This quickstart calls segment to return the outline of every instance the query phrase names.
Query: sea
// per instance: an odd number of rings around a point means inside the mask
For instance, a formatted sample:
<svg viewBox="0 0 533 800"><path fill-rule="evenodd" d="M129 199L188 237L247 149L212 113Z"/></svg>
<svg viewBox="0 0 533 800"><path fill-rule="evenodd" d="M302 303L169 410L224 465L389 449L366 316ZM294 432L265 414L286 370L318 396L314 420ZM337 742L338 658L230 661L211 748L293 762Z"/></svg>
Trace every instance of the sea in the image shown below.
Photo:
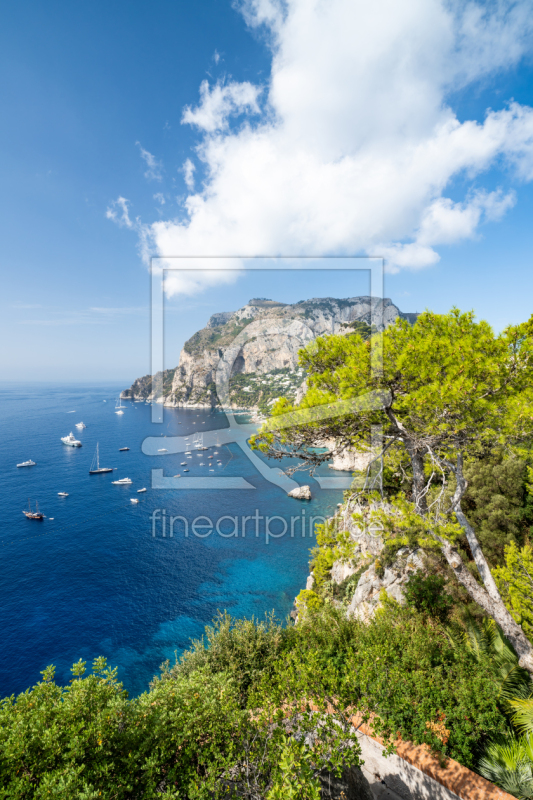
<svg viewBox="0 0 533 800"><path fill-rule="evenodd" d="M58 683L69 684L72 663L105 656L132 697L144 692L164 661L174 662L221 610L234 616L260 619L272 611L285 625L296 595L305 585L315 522L332 515L342 497L342 489L323 490L306 473L297 473L298 483L311 485L312 500L301 501L288 497L284 490L265 479L236 444L220 446L215 458L223 463L216 474L242 477L254 489L152 489L152 469L163 469L165 477L183 473L184 454L145 455L141 449L145 437L187 435L229 427L222 411L165 408L163 424L151 423L151 405L124 400L124 415L115 414L115 404L123 385L0 384L0 614L1 618L0 697L20 693L41 680L40 672L53 663ZM210 475L207 457L216 447L187 459L188 477ZM112 474L88 475L98 442L101 466L114 467ZM21 512L37 502L46 519L29 521ZM72 431L83 444L80 448L67 447L60 440ZM172 515L181 516L170 538L168 521ZM32 459L36 466L17 469L17 463ZM112 485L113 480L130 477L131 485ZM323 468L324 474L346 476ZM163 537L161 518L168 520ZM74 427L83 420L86 429Z"/></svg>

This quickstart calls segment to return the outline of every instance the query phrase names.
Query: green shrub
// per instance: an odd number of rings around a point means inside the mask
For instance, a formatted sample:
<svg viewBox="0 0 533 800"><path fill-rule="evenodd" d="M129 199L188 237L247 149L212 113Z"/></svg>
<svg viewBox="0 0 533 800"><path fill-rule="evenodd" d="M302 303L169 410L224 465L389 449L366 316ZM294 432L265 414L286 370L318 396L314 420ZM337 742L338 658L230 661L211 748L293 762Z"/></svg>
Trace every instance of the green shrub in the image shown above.
<svg viewBox="0 0 533 800"><path fill-rule="evenodd" d="M446 582L444 578L433 574L424 575L420 570L410 576L404 588L404 593L407 604L418 611L442 622L448 618L454 601L444 590Z"/></svg>

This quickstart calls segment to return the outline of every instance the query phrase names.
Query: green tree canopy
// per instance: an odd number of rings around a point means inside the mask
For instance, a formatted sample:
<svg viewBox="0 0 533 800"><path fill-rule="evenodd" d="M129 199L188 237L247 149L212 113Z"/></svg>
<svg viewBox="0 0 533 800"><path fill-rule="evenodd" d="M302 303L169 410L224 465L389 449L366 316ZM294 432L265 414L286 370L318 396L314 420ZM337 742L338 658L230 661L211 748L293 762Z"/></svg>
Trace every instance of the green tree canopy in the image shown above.
<svg viewBox="0 0 533 800"><path fill-rule="evenodd" d="M411 500L422 529L438 543L450 567L476 603L498 622L519 653L523 665L533 672L533 647L505 607L474 530L463 511L461 502L469 485L464 475L464 459L524 441L533 435L533 318L496 335L488 323L476 321L473 313L454 310L444 315L425 312L413 327L403 320L364 341L358 334L321 337L300 353L300 364L309 372L308 391L298 406L291 406L285 399L279 402L252 444L273 458L296 457L311 470L347 448L370 449L371 432L382 431L380 452L372 451L372 459L377 462L390 447L399 447L406 455L410 464ZM452 512L465 534L483 586L471 575L453 544L446 512ZM454 490L448 509L444 508L445 491L433 492L437 483L443 488L450 483ZM336 443L325 451L316 446L329 441Z"/></svg>

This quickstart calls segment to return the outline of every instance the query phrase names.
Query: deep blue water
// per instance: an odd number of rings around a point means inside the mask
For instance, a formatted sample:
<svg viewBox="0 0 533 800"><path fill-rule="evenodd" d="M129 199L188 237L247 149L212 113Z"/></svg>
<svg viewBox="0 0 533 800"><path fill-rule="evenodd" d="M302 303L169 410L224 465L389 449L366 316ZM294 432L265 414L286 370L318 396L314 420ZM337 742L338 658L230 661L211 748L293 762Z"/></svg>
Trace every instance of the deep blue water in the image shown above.
<svg viewBox="0 0 533 800"><path fill-rule="evenodd" d="M124 416L114 414L115 399L123 386L0 386L0 612L1 618L0 697L19 692L36 683L46 665L55 664L57 680L68 683L71 665L80 658L90 663L98 654L107 657L132 695L144 690L162 662L185 649L190 639L198 637L220 608L240 617L262 616L271 609L284 620L308 573L309 550L315 540L300 535L300 523L294 525L294 533L265 543L264 520L259 522L259 536L255 537L255 522L245 537L225 538L215 533L202 540L177 528L174 538L152 537L151 513L157 507L191 520L203 514L214 520L223 515L249 515L292 517L332 514L342 492L320 490L315 482L300 474L299 483L309 482L315 497L307 504L287 497L284 491L263 479L235 444L219 448L223 474L243 476L256 490L152 490L150 469L163 467L165 476L179 474L183 455L145 456L140 449L145 436L185 434L228 426L223 413L165 409L164 425L151 424L149 405L127 402ZM118 467L114 473L90 476L88 472L98 440L101 466ZM22 513L30 497L47 517L41 522L27 520ZM208 475L206 458L194 457L189 475ZM72 430L83 443L82 448L69 448L59 441ZM132 486L112 486L117 477L131 477ZM31 458L37 465L17 470L16 464ZM88 427L80 432L73 425L82 420ZM220 530L228 533L233 526L226 521ZM70 493L68 498L57 497L60 490ZM281 530L280 522L271 524L274 531ZM137 506L130 502L131 496L140 498ZM147 486L147 493L137 495L136 491Z"/></svg>

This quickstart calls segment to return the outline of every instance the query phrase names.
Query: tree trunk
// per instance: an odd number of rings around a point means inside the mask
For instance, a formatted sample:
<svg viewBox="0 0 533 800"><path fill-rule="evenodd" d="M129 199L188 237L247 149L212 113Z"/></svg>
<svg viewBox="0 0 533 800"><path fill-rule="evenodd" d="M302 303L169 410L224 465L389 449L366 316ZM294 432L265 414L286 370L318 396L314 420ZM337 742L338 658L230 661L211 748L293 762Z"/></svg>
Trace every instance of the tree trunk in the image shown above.
<svg viewBox="0 0 533 800"><path fill-rule="evenodd" d="M458 581L462 584L476 604L480 606L489 616L493 618L514 648L519 658L519 665L533 675L533 647L521 628L515 621L509 612L498 594L498 599L493 599L487 590L478 584L476 580L465 566L457 550L444 540L440 539L442 552L453 571Z"/></svg>

